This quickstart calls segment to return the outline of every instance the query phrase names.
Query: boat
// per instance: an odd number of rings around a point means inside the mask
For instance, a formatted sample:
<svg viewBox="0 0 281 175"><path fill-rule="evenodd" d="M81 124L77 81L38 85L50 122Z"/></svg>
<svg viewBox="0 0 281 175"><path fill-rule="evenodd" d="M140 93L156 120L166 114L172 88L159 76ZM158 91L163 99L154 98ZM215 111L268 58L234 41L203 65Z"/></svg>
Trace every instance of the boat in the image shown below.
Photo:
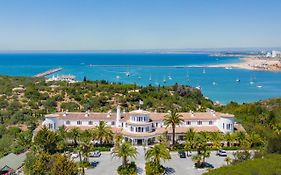
<svg viewBox="0 0 281 175"><path fill-rule="evenodd" d="M237 77L236 82L240 82L240 79L238 78Z"/></svg>
<svg viewBox="0 0 281 175"><path fill-rule="evenodd" d="M120 75L119 77L117 74L116 79L120 79Z"/></svg>
<svg viewBox="0 0 281 175"><path fill-rule="evenodd" d="M139 76L138 79L141 79L141 76Z"/></svg>
<svg viewBox="0 0 281 175"><path fill-rule="evenodd" d="M252 86L256 81L255 77L252 77L250 83Z"/></svg>
<svg viewBox="0 0 281 175"><path fill-rule="evenodd" d="M130 76L130 72L126 72L126 76L129 77Z"/></svg>
<svg viewBox="0 0 281 175"><path fill-rule="evenodd" d="M151 75L150 74L149 81L152 81Z"/></svg>
<svg viewBox="0 0 281 175"><path fill-rule="evenodd" d="M232 67L225 67L225 69L232 69Z"/></svg>
<svg viewBox="0 0 281 175"><path fill-rule="evenodd" d="M172 78L169 74L168 79L171 80L172 80Z"/></svg>
<svg viewBox="0 0 281 175"><path fill-rule="evenodd" d="M262 88L264 86L258 85L257 88Z"/></svg>
<svg viewBox="0 0 281 175"><path fill-rule="evenodd" d="M199 85L195 87L196 89L201 90L202 89L200 85Z"/></svg>
<svg viewBox="0 0 281 175"><path fill-rule="evenodd" d="M206 70L204 68L202 73L205 74L206 72Z"/></svg>
<svg viewBox="0 0 281 175"><path fill-rule="evenodd" d="M164 76L163 83L166 83L166 78Z"/></svg>
<svg viewBox="0 0 281 175"><path fill-rule="evenodd" d="M216 85L216 82L212 82L213 85Z"/></svg>

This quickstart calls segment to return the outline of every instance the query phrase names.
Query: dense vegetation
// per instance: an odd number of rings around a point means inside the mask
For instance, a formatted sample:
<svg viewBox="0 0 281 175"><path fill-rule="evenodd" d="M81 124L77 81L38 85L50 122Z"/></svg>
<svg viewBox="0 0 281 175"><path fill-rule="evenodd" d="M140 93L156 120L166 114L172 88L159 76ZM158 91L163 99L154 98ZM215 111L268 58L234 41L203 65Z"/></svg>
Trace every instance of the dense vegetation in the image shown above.
<svg viewBox="0 0 281 175"><path fill-rule="evenodd" d="M153 111L167 111L171 106L179 111L200 110L204 110L209 107L212 107L212 102L204 98L199 90L186 86L177 85L170 87L141 87L136 85L112 84L102 81L89 81L72 84L64 82L52 82L46 83L43 78L19 77L0 76L0 157L10 152L18 153L29 148L31 139L31 134L45 114L64 110L73 111L88 111L86 110L105 112L116 109L117 103L121 105L123 109L130 110L137 109L141 99L144 103L142 108ZM27 144L21 145L17 143L18 138L24 138Z"/></svg>
<svg viewBox="0 0 281 175"><path fill-rule="evenodd" d="M180 145L173 142L173 144L170 148L164 135L158 138L160 144L164 145L171 150L175 149L177 150L182 149L187 151L196 150L198 154L193 159L200 167L205 160L209 155L209 150L217 150L221 148L238 148L244 150L235 154L235 160L226 159L227 163L234 167L236 174L243 174L245 166L249 164L250 167L261 166L259 162L275 160L279 160L278 155L269 155L273 153L281 154L281 98L273 99L246 104L239 104L232 102L224 106L216 106L209 100L205 99L199 90L186 86L176 85L168 87L151 87L153 86L142 87L135 85L111 84L104 81L88 81L71 84L64 82L53 82L46 83L44 79L38 78L14 77L0 76L0 157L10 152L18 153L29 149L33 152L27 156L26 174L47 174L56 169L68 166L70 171L75 173L78 167L60 153L69 150L79 152L79 154L83 154L84 160L80 159L79 168L89 166L87 160L87 155L89 151L97 149L99 146L92 148L89 143L94 138L102 144L112 142L114 136L102 124L98 127L90 131L82 132L76 129L66 132L63 128L56 132L44 130L35 137L31 144L33 131L43 118L44 114L65 110L72 111L88 111L86 110L106 112L109 110L114 110L118 104L128 111L129 110L138 109L140 100L144 101L143 108L152 111L166 112L171 109L173 109L166 117L165 124L173 127L179 124L181 116L171 112L174 111L180 112L195 111L204 111L208 108L227 113L235 114L237 121L243 125L247 133L235 132L237 133L224 135L217 133L213 134L209 133L200 133L196 134L191 131L186 132L185 143ZM163 167L155 157L157 156L155 149L153 155L147 158L146 171L154 173L162 173ZM119 169L120 174L125 173L134 174L136 167L134 163L125 161L126 157ZM253 148L259 152L255 155L265 156L267 158L248 161L250 158L248 150ZM133 150L131 155L122 154L117 157L123 158L127 156L134 157L135 153ZM39 168L43 164L49 165L50 169ZM262 174L263 171L258 169L254 174ZM131 145L121 145L121 142L119 147L124 146L129 149ZM65 140L70 138L72 141L70 145ZM111 149L102 145L101 149ZM168 153L167 156L159 159L169 159ZM232 173L231 169L227 169L228 174ZM165 152L164 146L160 146L163 152ZM218 170L224 172L225 167ZM30 171L30 170L38 168L38 171ZM206 144L212 141L212 145ZM49 138L48 143L45 138ZM38 167L33 167L33 165L38 165ZM223 145L222 142L228 143ZM54 161L56 158L58 162Z"/></svg>

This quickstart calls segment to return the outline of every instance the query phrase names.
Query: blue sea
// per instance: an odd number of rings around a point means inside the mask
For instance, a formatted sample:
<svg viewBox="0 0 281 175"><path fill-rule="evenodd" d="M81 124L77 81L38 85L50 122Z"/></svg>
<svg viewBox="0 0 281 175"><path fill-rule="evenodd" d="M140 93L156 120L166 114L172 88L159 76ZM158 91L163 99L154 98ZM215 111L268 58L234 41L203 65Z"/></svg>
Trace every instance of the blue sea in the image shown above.
<svg viewBox="0 0 281 175"><path fill-rule="evenodd" d="M281 93L281 73L260 71L255 71L236 69L212 68L186 68L164 67L156 67L159 66L175 66L196 65L221 64L239 62L239 57L232 57L210 56L207 54L182 54L178 53L174 54L163 53L0 53L0 75L25 76L32 76L39 73L53 68L62 67L63 71L53 74L57 75L74 74L77 80L81 80L85 77L90 80L106 80L110 82L135 83L139 85L146 86L150 84L155 86L162 85L172 85L176 83L194 86L200 86L204 95L212 100L225 104L231 101L235 101L240 103L247 102L251 102L274 97L280 97ZM98 67L88 65L121 65L117 67L116 66ZM131 76L126 76L128 71ZM154 67L144 67L146 66L156 66ZM240 82L235 81L240 78ZM254 83L249 83L254 80Z"/></svg>

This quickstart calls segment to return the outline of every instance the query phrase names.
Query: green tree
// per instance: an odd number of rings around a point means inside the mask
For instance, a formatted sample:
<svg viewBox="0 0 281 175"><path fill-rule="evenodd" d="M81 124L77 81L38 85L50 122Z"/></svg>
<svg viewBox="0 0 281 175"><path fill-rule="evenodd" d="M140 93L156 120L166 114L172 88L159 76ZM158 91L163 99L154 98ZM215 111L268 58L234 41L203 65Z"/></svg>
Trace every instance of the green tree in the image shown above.
<svg viewBox="0 0 281 175"><path fill-rule="evenodd" d="M133 158L137 158L136 157L138 153L136 148L129 142L123 142L120 146L116 147L114 147L113 152L113 156L115 156L121 158L122 158L122 166L126 166L128 163L128 159L129 157Z"/></svg>
<svg viewBox="0 0 281 175"><path fill-rule="evenodd" d="M71 160L66 156L64 155L58 154L56 154L52 156L51 161L51 166L50 171L52 175L77 175L78 171L77 165Z"/></svg>
<svg viewBox="0 0 281 175"><path fill-rule="evenodd" d="M178 114L175 110L170 110L172 111L169 111L167 115L164 116L164 121L163 119L164 125L167 127L165 128L169 127L172 127L172 143L174 146L175 142L175 127L183 122L182 115Z"/></svg>
<svg viewBox="0 0 281 175"><path fill-rule="evenodd" d="M94 139L99 141L100 144L108 143L112 141L113 137L113 133L110 127L106 125L106 122L102 121L100 121L98 126L97 126L93 129L93 133Z"/></svg>
<svg viewBox="0 0 281 175"><path fill-rule="evenodd" d="M170 153L166 146L162 144L156 144L148 150L147 151L145 154L145 158L147 161L151 161L155 163L156 165L160 165L160 161L163 160L163 161L171 159Z"/></svg>
<svg viewBox="0 0 281 175"><path fill-rule="evenodd" d="M68 137L74 142L74 146L77 147L78 145L78 141L81 134L81 132L79 128L77 127L73 128L68 132Z"/></svg>
<svg viewBox="0 0 281 175"><path fill-rule="evenodd" d="M50 130L45 127L44 127L35 135L33 144L36 151L39 152L46 152L52 154L56 153L58 149L57 148L57 143L60 141L58 136L57 133L54 132Z"/></svg>

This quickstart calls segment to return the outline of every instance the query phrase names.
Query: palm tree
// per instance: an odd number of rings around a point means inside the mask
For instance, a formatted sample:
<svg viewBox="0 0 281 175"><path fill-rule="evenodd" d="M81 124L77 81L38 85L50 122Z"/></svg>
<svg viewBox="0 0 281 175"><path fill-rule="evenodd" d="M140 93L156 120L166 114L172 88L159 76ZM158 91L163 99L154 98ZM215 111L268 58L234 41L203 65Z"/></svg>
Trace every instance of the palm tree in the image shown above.
<svg viewBox="0 0 281 175"><path fill-rule="evenodd" d="M98 142L101 144L102 144L106 142L107 143L112 141L113 137L113 133L111 129L111 128L106 125L106 122L102 121L100 121L98 126L93 129L93 134L95 139L100 141Z"/></svg>
<svg viewBox="0 0 281 175"><path fill-rule="evenodd" d="M113 156L120 157L118 158L122 158L122 166L126 166L128 164L128 160L129 156L131 158L136 158L136 157L138 153L136 148L129 142L123 142L123 143L116 147L114 147L113 154Z"/></svg>
<svg viewBox="0 0 281 175"><path fill-rule="evenodd" d="M172 127L172 145L176 144L175 143L175 128L176 126L181 124L182 121L183 123L182 115L178 114L175 110L170 110L172 111L169 111L167 115L164 116L164 121L163 119L164 125L167 127L165 128L170 127Z"/></svg>
<svg viewBox="0 0 281 175"><path fill-rule="evenodd" d="M230 165L230 164L232 161L233 160L229 157L227 157L223 160L228 164L226 165Z"/></svg>
<svg viewBox="0 0 281 175"><path fill-rule="evenodd" d="M218 151L218 150L222 148L221 139L222 141L221 134L217 132L214 133L212 133L212 147Z"/></svg>
<svg viewBox="0 0 281 175"><path fill-rule="evenodd" d="M145 153L145 158L146 160L154 162L155 164L159 166L160 165L160 161L163 160L163 161L171 159L170 153L168 149L165 145L161 144L156 144Z"/></svg>
<svg viewBox="0 0 281 175"><path fill-rule="evenodd" d="M228 132L225 136L225 139L227 143L227 146L232 146L232 142L234 141L234 135Z"/></svg>
<svg viewBox="0 0 281 175"><path fill-rule="evenodd" d="M165 132L163 133L157 137L158 142L161 144L165 145L167 148L169 145L167 138L167 132Z"/></svg>
<svg viewBox="0 0 281 175"><path fill-rule="evenodd" d="M187 153L191 151L194 147L195 145L194 140L195 142L196 133L193 128L190 128L185 134L185 149L187 152Z"/></svg>
<svg viewBox="0 0 281 175"><path fill-rule="evenodd" d="M87 162L88 162L89 154L93 147L93 144L91 143L92 139L92 134L90 130L86 130L81 134L80 138L80 142L81 150L84 160L82 161Z"/></svg>
<svg viewBox="0 0 281 175"><path fill-rule="evenodd" d="M119 133L116 133L114 137L114 142L115 146L120 146L123 140L123 135Z"/></svg>
<svg viewBox="0 0 281 175"><path fill-rule="evenodd" d="M81 132L79 128L77 127L73 128L68 132L68 134L69 138L74 142L74 146L77 147L78 145L78 141L81 134Z"/></svg>

